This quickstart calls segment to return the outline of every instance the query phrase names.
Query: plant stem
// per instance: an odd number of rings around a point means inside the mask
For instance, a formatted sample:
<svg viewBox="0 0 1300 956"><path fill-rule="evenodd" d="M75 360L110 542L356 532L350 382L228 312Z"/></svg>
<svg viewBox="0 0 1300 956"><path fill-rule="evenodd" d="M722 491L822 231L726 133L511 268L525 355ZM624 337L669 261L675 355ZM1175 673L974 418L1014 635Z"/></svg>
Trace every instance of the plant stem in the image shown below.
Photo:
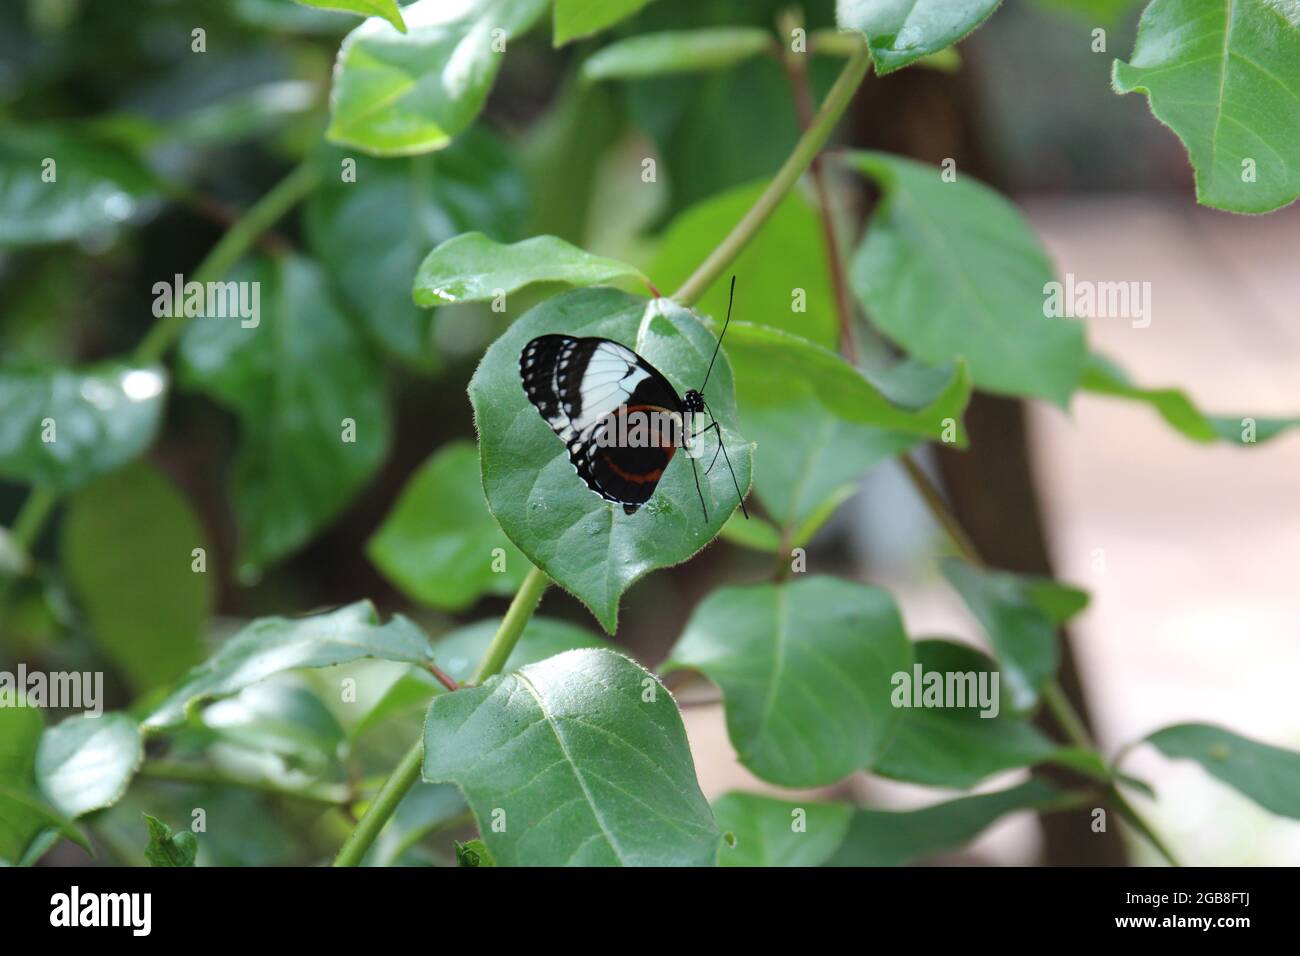
<svg viewBox="0 0 1300 956"><path fill-rule="evenodd" d="M767 187L733 229L671 297L686 307L694 303L736 258L773 212L780 202L821 150L870 66L870 59L867 47L863 41L849 59L810 125Z"/></svg>
<svg viewBox="0 0 1300 956"><path fill-rule="evenodd" d="M336 856L334 866L357 866L406 794L420 778L424 755L423 741L421 737L415 742L390 775ZM471 679L471 684L478 684L500 671L513 651L549 583L547 576L534 566L522 582L505 616Z"/></svg>
<svg viewBox="0 0 1300 956"><path fill-rule="evenodd" d="M967 562L978 567L984 567L984 563L976 547L947 505L938 489L925 473L906 452L898 457L914 488L923 500L931 516L947 535Z"/></svg>
<svg viewBox="0 0 1300 956"><path fill-rule="evenodd" d="M231 776L207 766L165 761L151 761L144 763L138 773L141 777L170 782L239 787L273 795L331 806L344 806L350 801L349 789L341 785L320 784L302 788L290 788L281 786L270 781Z"/></svg>

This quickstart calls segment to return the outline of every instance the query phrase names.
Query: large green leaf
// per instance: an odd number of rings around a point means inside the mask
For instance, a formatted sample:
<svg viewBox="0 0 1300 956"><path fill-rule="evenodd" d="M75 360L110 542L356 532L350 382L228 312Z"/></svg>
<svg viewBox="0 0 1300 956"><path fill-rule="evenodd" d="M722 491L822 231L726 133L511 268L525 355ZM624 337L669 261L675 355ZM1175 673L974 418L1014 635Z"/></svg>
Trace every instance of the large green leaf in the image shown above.
<svg viewBox="0 0 1300 956"><path fill-rule="evenodd" d="M242 538L245 566L252 572L298 548L345 507L382 461L389 443L390 422L380 369L353 326L330 298L322 270L307 259L289 256L259 261L237 277L260 283L261 316L256 326L246 328L241 320L208 318L191 321L181 340L181 380L232 409L241 419L242 442L233 467L232 492ZM354 441L345 441L345 419L355 423Z"/></svg>
<svg viewBox="0 0 1300 956"><path fill-rule="evenodd" d="M526 559L501 531L488 509L480 487L477 449L469 442L458 441L442 446L407 483L388 517L367 544L367 555L404 593L416 600L442 609L461 610L485 594L509 594L516 590L527 571ZM496 550L503 552L498 572Z"/></svg>
<svg viewBox="0 0 1300 956"><path fill-rule="evenodd" d="M1170 425L1186 437L1196 441L1209 442L1219 440L1242 445L1265 441L1300 424L1300 417L1280 418L1259 417L1251 415L1230 416L1226 415L1210 416L1198 409L1183 390L1175 388L1146 388L1134 385L1125 372L1109 360L1097 354L1091 354L1080 385L1085 391L1147 403Z"/></svg>
<svg viewBox="0 0 1300 956"><path fill-rule="evenodd" d="M787 195L727 271L716 280L699 300L698 307L708 315L725 316L731 274L737 276L733 319L787 330L815 343L834 349L839 338L833 290L826 264L822 236L814 210L796 190ZM766 186L766 181L738 187L694 205L672 221L661 238L649 275L666 294L679 287L746 213Z"/></svg>
<svg viewBox="0 0 1300 956"><path fill-rule="evenodd" d="M869 769L879 775L932 786L968 789L991 775L1007 770L1055 762L1094 776L1105 777L1105 768L1092 752L1058 746L1027 721L1013 713L1009 701L999 700L996 716L981 716L982 708L974 703L961 709L954 706L905 708L885 751ZM922 640L914 645L916 661L924 674L967 674L994 673L998 665L968 645L942 640ZM1008 692L1000 686L1003 697Z"/></svg>
<svg viewBox="0 0 1300 956"><path fill-rule="evenodd" d="M841 29L859 31L866 34L877 74L885 75L955 44L981 24L996 8L1001 0L836 0L837 22Z"/></svg>
<svg viewBox="0 0 1300 956"><path fill-rule="evenodd" d="M1146 92L1152 113L1178 136L1188 151L1195 172L1197 199L1206 205L1237 212L1262 213L1284 206L1300 196L1300 2L1296 0L1152 0L1142 15L1132 56L1127 63L1117 60L1113 69L1113 86L1118 93Z"/></svg>
<svg viewBox="0 0 1300 956"><path fill-rule="evenodd" d="M502 239L513 238L520 230L527 200L524 185L504 143L484 130L470 129L445 151L401 160L378 160L363 156L347 157L343 150L323 150L321 185L313 192L306 209L307 235L315 255L334 280L346 305L362 322L371 337L391 353L423 368L432 364L431 314L411 303L410 282L428 249L470 228L483 229ZM343 180L343 159L355 159L355 182Z"/></svg>
<svg viewBox="0 0 1300 956"><path fill-rule="evenodd" d="M423 777L430 782L453 782L461 787L478 821L481 833L498 865L714 865L721 836L698 785L682 722L671 695L642 667L610 650L586 649L567 652L471 688L435 698L426 722Z"/></svg>
<svg viewBox="0 0 1300 956"><path fill-rule="evenodd" d="M968 361L976 387L1003 394L1039 396L1063 406L1079 382L1086 355L1083 325L1075 319L1044 317L1044 286L1053 280L1051 265L1039 241L1010 202L962 172L953 183L941 181L939 169L883 153L853 153L855 166L882 186L883 198L849 267L854 290L876 326L914 357L929 364L942 364L960 355Z"/></svg>
<svg viewBox="0 0 1300 956"><path fill-rule="evenodd" d="M213 604L215 565L202 572L194 571L194 549L205 551L205 561L215 561L203 530L183 496L161 472L146 463L137 463L91 484L73 496L61 534L64 565L86 612L91 635L139 693L176 679L200 658L200 636Z"/></svg>
<svg viewBox="0 0 1300 956"><path fill-rule="evenodd" d="M755 27L738 26L707 28L683 31L668 31L639 35L609 44L585 61L582 68L582 76L589 81L636 78L671 74L725 69L770 49L774 41L770 31Z"/></svg>
<svg viewBox="0 0 1300 956"><path fill-rule="evenodd" d="M69 491L134 459L152 443L161 419L167 380L161 367L136 367L116 362L106 362L77 369L42 367L0 367L0 477Z"/></svg>
<svg viewBox="0 0 1300 956"><path fill-rule="evenodd" d="M728 734L741 762L759 777L785 787L825 786L871 764L883 752L902 713L890 701L892 674L909 669L913 655L896 606L886 591L852 582L814 576L788 582L718 589L698 606L661 671L688 668L699 670L724 691Z"/></svg>
<svg viewBox="0 0 1300 956"><path fill-rule="evenodd" d="M504 246L477 232L469 232L446 241L429 253L419 267L412 292L416 304L426 306L451 303L488 300L538 282L560 282L575 285L599 285L624 277L644 279L638 270L617 260L596 256L553 236L539 236Z"/></svg>
<svg viewBox="0 0 1300 956"><path fill-rule="evenodd" d="M964 365L951 374L928 374L919 391L902 397L911 402L920 397L920 407L906 407L893 398L895 382L916 373L917 369L900 369L874 382L833 352L799 337L771 328L733 322L727 334L727 348L733 363L742 418L747 433L755 442L755 488L770 514L789 530L801 527L827 502L840 498L873 465L925 439L937 441L944 437L946 420L951 419L956 443L963 448L967 442L959 423L972 388Z"/></svg>
<svg viewBox="0 0 1300 956"><path fill-rule="evenodd" d="M236 634L205 662L190 671L141 724L149 732L181 725L198 706L207 701L232 696L244 688L277 673L298 668L321 668L369 657L423 665L432 659L429 644L421 630L400 614L380 626L377 612L369 601L361 601L327 613L296 619L273 617L256 619Z"/></svg>
<svg viewBox="0 0 1300 956"><path fill-rule="evenodd" d="M837 851L847 833L855 809L847 804L831 804L811 802L789 802L758 794L730 792L714 801L713 808L719 828L733 836L735 842L723 845L718 862L724 866L770 867L798 867L821 866Z"/></svg>
<svg viewBox="0 0 1300 956"><path fill-rule="evenodd" d="M331 96L331 121L327 134L329 140L381 156L409 155L444 148L452 138L470 125L483 107L503 59L502 44L516 40L540 18L549 0L420 0L402 10L409 32L399 33L384 21L370 18L346 37L338 53Z"/></svg>
<svg viewBox="0 0 1300 956"><path fill-rule="evenodd" d="M1300 820L1300 752L1259 743L1215 725L1188 723L1167 727L1153 733L1146 739L1168 756L1195 760L1208 772L1239 791L1270 812Z"/></svg>
<svg viewBox="0 0 1300 956"><path fill-rule="evenodd" d="M28 706L17 706L17 701L9 697L9 691L4 691L5 696L0 707L0 860L10 863L17 863L38 833L49 822L34 794L34 771L36 755L44 725L40 709Z"/></svg>
<svg viewBox="0 0 1300 956"><path fill-rule="evenodd" d="M72 818L110 806L120 799L143 758L143 749L139 728L130 717L118 712L95 717L84 716L71 717L45 731L40 740L35 762L35 772L38 785L53 807L61 813Z"/></svg>
<svg viewBox="0 0 1300 956"><path fill-rule="evenodd" d="M381 17L402 33L407 32L397 0L296 0L307 6L323 9L355 13L364 17Z"/></svg>
<svg viewBox="0 0 1300 956"><path fill-rule="evenodd" d="M558 47L580 37L585 37L607 28L629 17L647 5L652 0L555 0L553 27L554 45Z"/></svg>
<svg viewBox="0 0 1300 956"><path fill-rule="evenodd" d="M1074 804L1075 798L1036 779L1011 788L981 795L964 797L916 810L904 811L863 810L854 814L845 842L827 864L833 866L898 866L964 845L999 818L1014 811L1062 809Z"/></svg>
<svg viewBox="0 0 1300 956"><path fill-rule="evenodd" d="M575 472L564 446L526 397L519 376L519 357L528 340L545 333L606 337L627 344L660 370L681 394L702 383L717 341L695 317L666 299L643 300L611 289L582 289L551 298L523 316L488 349L468 388L479 432L483 483L489 504L501 527L531 561L587 605L609 633L615 631L619 598L630 585L650 571L686 560L709 542L739 503L731 472L720 462L708 476L698 467L709 520L704 521L689 458L684 454L675 455L648 504L633 516L589 490ZM704 396L721 423L729 458L742 493L750 484L750 448L736 431L732 373L724 351L713 368ZM717 448L712 434L699 438L695 446L706 463Z"/></svg>
<svg viewBox="0 0 1300 956"><path fill-rule="evenodd" d="M0 247L59 242L76 239L100 241L157 199L154 177L136 157L114 145L82 134L40 127L6 125L0 128Z"/></svg>
<svg viewBox="0 0 1300 956"><path fill-rule="evenodd" d="M1001 667L1008 697L1014 710L1022 712L1033 708L1043 685L1054 679L1059 660L1056 629L1087 603L1086 593L1044 578L1029 578L1005 572L977 568L954 557L940 561L941 571L985 629Z"/></svg>

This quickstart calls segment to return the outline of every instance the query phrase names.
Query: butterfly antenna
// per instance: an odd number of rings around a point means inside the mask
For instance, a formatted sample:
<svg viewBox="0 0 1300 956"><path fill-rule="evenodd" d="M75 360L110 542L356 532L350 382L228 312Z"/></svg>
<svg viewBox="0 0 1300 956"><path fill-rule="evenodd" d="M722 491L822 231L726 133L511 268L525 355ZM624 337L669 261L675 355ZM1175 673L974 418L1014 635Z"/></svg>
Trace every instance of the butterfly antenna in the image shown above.
<svg viewBox="0 0 1300 956"><path fill-rule="evenodd" d="M704 520L707 525L708 519L708 515L707 508L705 504L699 479L698 472L694 458L690 458L692 468L698 495L700 499L702 508L704 515Z"/></svg>
<svg viewBox="0 0 1300 956"><path fill-rule="evenodd" d="M731 278L728 304L726 316L723 329L718 338L712 358L708 367L704 381L701 385L699 391L702 393L706 385L719 351L722 339L725 334L729 322L732 309L732 304L734 300L734 293L736 278L734 274Z"/></svg>
<svg viewBox="0 0 1300 956"><path fill-rule="evenodd" d="M722 454L733 479L733 484L737 493L739 505L746 520L750 517L745 506L744 497L741 492L726 450L720 425L717 426L717 436ZM710 408L708 410L711 418L717 423Z"/></svg>

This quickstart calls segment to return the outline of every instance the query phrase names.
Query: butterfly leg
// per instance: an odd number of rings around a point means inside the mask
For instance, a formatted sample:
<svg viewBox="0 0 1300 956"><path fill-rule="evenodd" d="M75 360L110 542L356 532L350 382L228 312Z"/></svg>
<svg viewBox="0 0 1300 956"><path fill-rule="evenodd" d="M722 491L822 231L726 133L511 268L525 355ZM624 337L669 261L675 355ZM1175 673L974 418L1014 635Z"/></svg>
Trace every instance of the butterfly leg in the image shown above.
<svg viewBox="0 0 1300 956"><path fill-rule="evenodd" d="M745 503L726 450L719 424L706 403L706 407L711 418L711 425L706 427L705 431L710 428L717 429L719 447L733 479L733 484L737 492L738 502L746 519L749 517ZM715 451L715 461L717 454Z"/></svg>

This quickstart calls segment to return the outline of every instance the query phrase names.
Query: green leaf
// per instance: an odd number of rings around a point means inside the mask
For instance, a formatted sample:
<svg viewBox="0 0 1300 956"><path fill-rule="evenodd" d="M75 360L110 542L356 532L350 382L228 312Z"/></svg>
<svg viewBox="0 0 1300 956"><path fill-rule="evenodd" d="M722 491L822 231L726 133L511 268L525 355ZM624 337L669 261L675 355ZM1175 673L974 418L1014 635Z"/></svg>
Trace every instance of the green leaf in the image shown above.
<svg viewBox="0 0 1300 956"><path fill-rule="evenodd" d="M732 475L721 463L707 477L700 466L700 484L709 512L705 522L688 456L675 455L648 504L632 516L588 489L575 473L564 445L525 396L519 377L519 357L528 340L545 333L607 337L631 347L662 372L681 394L703 382L717 340L695 317L666 299L643 300L609 288L571 291L545 301L514 323L488 350L468 387L479 432L483 483L491 509L503 529L531 562L587 605L609 633L615 630L619 600L626 588L652 570L681 563L712 540L738 503ZM712 371L705 397L722 426L729 458L742 493L750 486L750 450L736 429L731 368L723 351ZM712 433L695 442L705 464L716 448Z"/></svg>
<svg viewBox="0 0 1300 956"><path fill-rule="evenodd" d="M73 495L62 530L62 554L67 573L83 606L94 640L128 679L135 692L143 692L176 679L201 657L200 635L213 606L215 566L202 573L194 571L194 549L202 549L206 560L215 560L203 529L183 496L162 473L148 463L137 463L95 482Z"/></svg>
<svg viewBox="0 0 1300 956"><path fill-rule="evenodd" d="M485 229L504 239L519 233L527 199L524 184L504 143L486 131L472 128L447 149L436 154L397 160L379 160L335 150L323 151L321 184L312 194L306 208L306 234L317 259L334 280L344 302L374 340L389 353L425 370L433 366L432 314L411 303L410 281L429 248L471 228ZM356 182L342 180L343 159L355 160Z"/></svg>
<svg viewBox="0 0 1300 956"><path fill-rule="evenodd" d="M203 725L213 731L221 744L252 752L261 763L265 757L278 757L276 771L300 771L318 779L335 766L344 734L337 718L313 691L288 675L275 675L204 708L201 717Z"/></svg>
<svg viewBox="0 0 1300 956"><path fill-rule="evenodd" d="M762 779L785 787L826 786L872 763L883 752L902 713L890 701L892 675L911 666L912 652L893 599L883 590L827 577L800 577L798 581L718 589L697 607L661 672L688 667L703 672L724 694L728 734L742 764Z"/></svg>
<svg viewBox="0 0 1300 956"><path fill-rule="evenodd" d="M40 831L49 821L43 804L36 800L33 793L35 758L44 727L40 709L22 704L13 695L13 691L5 688L0 708L0 860L16 864Z"/></svg>
<svg viewBox="0 0 1300 956"><path fill-rule="evenodd" d="M152 867L194 867L198 849L196 836L190 830L183 830L173 835L171 828L161 821L146 813L144 817L148 828L149 840L144 854Z"/></svg>
<svg viewBox="0 0 1300 956"><path fill-rule="evenodd" d="M895 400L902 375L913 376L914 370L900 370L873 381L831 351L791 334L765 327L733 322L728 332L727 347L735 370L738 396L747 433L756 440L755 487L766 508L779 523L794 532L838 498L873 465L926 439L937 441L944 437L950 419L957 446L965 447L965 435L958 425L971 391L971 381L963 365L948 377L942 372L927 375L922 387L903 397L914 407L904 407Z"/></svg>
<svg viewBox="0 0 1300 956"><path fill-rule="evenodd" d="M1224 441L1244 446L1265 441L1300 424L1300 417L1280 418L1259 417L1250 415L1234 416L1209 416L1198 409L1183 390L1175 388L1145 388L1134 385L1124 371L1103 356L1091 354L1080 385L1084 390L1099 394L1143 402L1154 408L1167 423L1189 439L1202 442Z"/></svg>
<svg viewBox="0 0 1300 956"><path fill-rule="evenodd" d="M409 32L397 34L382 20L370 19L349 33L341 45L335 67L328 139L379 156L409 155L441 149L471 124L483 107L504 57L501 44L514 42L540 18L549 0L420 0L402 10Z"/></svg>
<svg viewBox="0 0 1300 956"><path fill-rule="evenodd" d="M443 445L408 482L382 525L367 544L367 555L397 587L414 600L445 610L463 610L485 594L513 594L527 572L526 559L501 531L488 509L480 485L477 448L465 440Z"/></svg>
<svg viewBox="0 0 1300 956"><path fill-rule="evenodd" d="M1130 62L1114 61L1113 85L1117 93L1146 92L1153 115L1180 137L1195 171L1197 200L1203 204L1235 212L1262 213L1285 206L1300 196L1300 3L1295 0L1152 0L1142 15Z"/></svg>
<svg viewBox="0 0 1300 956"><path fill-rule="evenodd" d="M154 176L135 156L113 144L79 133L44 127L6 125L0 128L0 247L32 245L77 240L99 243L157 201Z"/></svg>
<svg viewBox="0 0 1300 956"><path fill-rule="evenodd" d="M731 274L737 277L733 320L782 329L829 348L836 348L838 333L834 295L825 261L823 239L815 212L798 191L792 191L786 196L727 271L716 280L700 298L697 307L706 314L725 317ZM649 274L665 293L680 286L750 209L767 184L765 180L735 188L696 204L675 218L664 232Z"/></svg>
<svg viewBox="0 0 1300 956"><path fill-rule="evenodd" d="M607 28L629 17L647 5L652 0L555 0L553 28L554 46L559 47L575 39L591 35Z"/></svg>
<svg viewBox="0 0 1300 956"><path fill-rule="evenodd" d="M478 232L469 232L448 240L430 252L419 267L412 291L415 304L423 306L476 301L487 301L537 282L560 282L575 285L599 285L627 276L644 281L644 276L635 268L615 260L592 255L554 236L539 236L508 245L499 244Z"/></svg>
<svg viewBox="0 0 1300 956"><path fill-rule="evenodd" d="M837 23L841 29L858 31L866 35L877 73L882 76L911 64L957 43L982 23L998 6L999 0L836 0Z"/></svg>
<svg viewBox="0 0 1300 956"><path fill-rule="evenodd" d="M1300 820L1300 753L1254 741L1217 726L1206 724L1188 723L1162 728L1145 738L1168 757L1192 759L1213 775L1274 814Z"/></svg>
<svg viewBox="0 0 1300 956"><path fill-rule="evenodd" d="M0 783L0 862L16 865L31 865L49 850L60 835L69 839L93 857L94 850L84 833L70 821L61 816L32 793L31 789L18 789Z"/></svg>
<svg viewBox="0 0 1300 956"><path fill-rule="evenodd" d="M141 724L149 732L181 725L202 702L230 696L271 675L292 669L326 667L366 658L376 658L423 665L432 658L428 642L417 626L398 614L381 627L376 610L369 601L361 601L327 613L296 619L269 617L257 619L238 632L207 661L190 671Z"/></svg>
<svg viewBox="0 0 1300 956"><path fill-rule="evenodd" d="M1059 747L1026 720L1014 715L1006 699L997 700L997 716L984 717L977 702L963 708L916 706L915 695L912 707L902 708L900 720L886 749L870 769L878 775L925 785L964 789L974 786L994 773L1051 762L1058 763L1096 777L1106 778L1106 768L1088 751ZM941 673L946 683L948 673L994 673L998 665L972 647L945 640L922 640L914 645L916 664L924 674ZM913 695L920 690L913 680ZM1000 686L1003 699L1008 689Z"/></svg>
<svg viewBox="0 0 1300 956"><path fill-rule="evenodd" d="M364 17L381 17L403 34L407 29L396 0L296 0L301 4L314 8L355 13Z"/></svg>
<svg viewBox="0 0 1300 956"><path fill-rule="evenodd" d="M606 649L572 650L484 684L434 698L426 722L424 779L456 782L466 795L493 858L501 865L714 865L721 836L699 787L682 722L671 695L648 672L630 660Z"/></svg>
<svg viewBox="0 0 1300 956"><path fill-rule="evenodd" d="M853 289L877 327L912 356L930 365L942 364L960 355L968 361L976 387L1001 394L1039 396L1063 406L1078 384L1086 355L1083 324L1075 319L1045 317L1045 285L1053 280L1051 265L1041 245L1012 203L960 171L955 182L943 182L937 168L881 153L852 153L854 165L880 185L884 195L849 266Z"/></svg>
<svg viewBox="0 0 1300 956"><path fill-rule="evenodd" d="M844 843L828 864L832 866L898 866L962 846L999 818L1014 811L1063 809L1074 804L1075 798L1039 780L1031 780L1014 787L991 793L965 797L910 811L862 810L855 814Z"/></svg>
<svg viewBox="0 0 1300 956"><path fill-rule="evenodd" d="M80 716L71 717L45 731L40 740L35 761L35 773L37 784L52 806L67 817L73 818L113 805L121 798L144 757L139 727L126 714L110 713L98 717Z"/></svg>
<svg viewBox="0 0 1300 956"><path fill-rule="evenodd" d="M730 792L717 799L712 806L719 828L734 835L734 846L723 846L718 862L723 866L768 867L805 867L822 865L836 852L846 836L854 810L850 805L807 802L790 802L752 793Z"/></svg>
<svg viewBox="0 0 1300 956"><path fill-rule="evenodd" d="M494 867L496 863L483 840L474 839L469 841L455 843L455 851L458 867Z"/></svg>
<svg viewBox="0 0 1300 956"><path fill-rule="evenodd" d="M761 28L740 26L660 32L631 37L609 44L585 61L582 67L582 77L589 81L633 78L724 69L769 50L774 44L773 34Z"/></svg>
<svg viewBox="0 0 1300 956"><path fill-rule="evenodd" d="M167 381L165 372L157 366L135 367L120 362L105 362L76 369L62 369L43 366L0 366L0 456L0 478L69 491L136 458L153 442L161 420Z"/></svg>
<svg viewBox="0 0 1300 956"><path fill-rule="evenodd" d="M751 514L748 519L734 512L721 529L721 536L732 543L755 550L776 553L781 545L781 531L761 516Z"/></svg>
<svg viewBox="0 0 1300 956"><path fill-rule="evenodd" d="M1001 665L1007 692L1013 709L1019 712L1028 711L1036 704L1040 689L1054 678L1059 661L1059 650L1056 631L1071 613L1077 613L1086 603L1086 594L1067 585L1040 578L1029 578L1005 572L977 568L954 557L939 562L943 575L959 594L985 630Z"/></svg>
<svg viewBox="0 0 1300 956"><path fill-rule="evenodd" d="M237 277L259 283L261 308L258 323L245 329L243 320L203 318L190 322L181 340L181 381L230 408L241 420L242 437L231 480L236 515L241 532L246 573L253 573L300 547L343 510L382 462L388 447L391 428L381 371L350 322L331 300L321 268L306 259L286 255L273 260L258 260L252 270ZM348 441L347 421L354 422L354 441Z"/></svg>

